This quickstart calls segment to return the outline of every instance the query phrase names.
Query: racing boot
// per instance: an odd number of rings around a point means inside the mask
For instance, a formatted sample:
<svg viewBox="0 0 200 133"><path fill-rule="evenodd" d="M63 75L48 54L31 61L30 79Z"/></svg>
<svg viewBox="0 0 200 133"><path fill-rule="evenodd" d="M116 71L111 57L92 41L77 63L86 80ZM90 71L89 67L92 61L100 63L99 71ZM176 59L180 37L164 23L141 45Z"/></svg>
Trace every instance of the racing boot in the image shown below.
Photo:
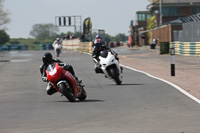
<svg viewBox="0 0 200 133"><path fill-rule="evenodd" d="M46 91L48 95L52 95L57 92L57 91L49 81L47 85Z"/></svg>
<svg viewBox="0 0 200 133"><path fill-rule="evenodd" d="M122 74L123 72L123 67L120 66L121 72Z"/></svg>
<svg viewBox="0 0 200 133"><path fill-rule="evenodd" d="M78 85L78 86L83 87L86 85L83 85L82 80L78 77L74 75L75 78Z"/></svg>
<svg viewBox="0 0 200 133"><path fill-rule="evenodd" d="M95 65L95 72L98 73L103 73L103 72L100 67L101 67L100 63L98 61Z"/></svg>

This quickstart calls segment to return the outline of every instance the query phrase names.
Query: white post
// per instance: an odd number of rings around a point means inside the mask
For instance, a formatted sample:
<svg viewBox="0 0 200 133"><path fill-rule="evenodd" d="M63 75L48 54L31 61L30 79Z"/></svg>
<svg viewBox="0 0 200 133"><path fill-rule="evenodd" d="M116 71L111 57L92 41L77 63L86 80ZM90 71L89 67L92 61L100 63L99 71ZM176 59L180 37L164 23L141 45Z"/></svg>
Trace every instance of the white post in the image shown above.
<svg viewBox="0 0 200 133"><path fill-rule="evenodd" d="M171 48L171 76L175 76L175 48Z"/></svg>

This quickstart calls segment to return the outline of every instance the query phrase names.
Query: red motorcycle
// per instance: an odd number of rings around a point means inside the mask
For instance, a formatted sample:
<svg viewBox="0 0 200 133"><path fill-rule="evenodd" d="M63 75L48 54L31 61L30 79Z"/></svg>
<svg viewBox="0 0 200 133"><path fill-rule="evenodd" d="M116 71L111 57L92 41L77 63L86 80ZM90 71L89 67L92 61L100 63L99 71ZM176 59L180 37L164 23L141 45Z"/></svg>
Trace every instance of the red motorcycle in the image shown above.
<svg viewBox="0 0 200 133"><path fill-rule="evenodd" d="M73 75L68 71L63 69L64 68L58 65L60 64L56 63L53 63L48 66L46 70L47 75L47 79L49 80L56 90L65 96L70 102L74 102L77 97L80 101L81 101L85 100L87 96L86 92L83 87L80 87L77 83Z"/></svg>

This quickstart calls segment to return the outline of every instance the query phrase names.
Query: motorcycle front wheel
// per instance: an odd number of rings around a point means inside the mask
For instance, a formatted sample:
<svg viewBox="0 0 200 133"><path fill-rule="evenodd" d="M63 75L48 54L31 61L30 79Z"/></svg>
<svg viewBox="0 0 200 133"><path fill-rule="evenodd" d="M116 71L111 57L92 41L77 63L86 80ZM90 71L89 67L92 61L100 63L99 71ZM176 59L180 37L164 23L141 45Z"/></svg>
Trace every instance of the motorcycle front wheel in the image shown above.
<svg viewBox="0 0 200 133"><path fill-rule="evenodd" d="M112 67L110 70L110 74L111 76L115 81L117 85L121 85L122 82L119 77L119 73L117 69L118 68Z"/></svg>
<svg viewBox="0 0 200 133"><path fill-rule="evenodd" d="M57 57L59 57L60 51L61 50L57 49L56 50Z"/></svg>
<svg viewBox="0 0 200 133"><path fill-rule="evenodd" d="M81 101L82 101L86 99L87 95L87 94L84 88L82 88L82 92L80 96L80 97L77 98Z"/></svg>
<svg viewBox="0 0 200 133"><path fill-rule="evenodd" d="M62 84L58 84L60 85L58 86L62 93L70 102L74 102L75 100L73 92L71 87L70 84L68 88L64 83L60 83Z"/></svg>

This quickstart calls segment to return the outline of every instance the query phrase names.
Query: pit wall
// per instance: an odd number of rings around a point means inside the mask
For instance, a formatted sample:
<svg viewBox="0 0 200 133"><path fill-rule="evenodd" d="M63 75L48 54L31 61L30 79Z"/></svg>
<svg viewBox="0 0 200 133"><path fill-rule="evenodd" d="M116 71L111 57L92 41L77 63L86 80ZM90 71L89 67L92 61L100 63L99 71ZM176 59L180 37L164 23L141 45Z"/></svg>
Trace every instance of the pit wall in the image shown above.
<svg viewBox="0 0 200 133"><path fill-rule="evenodd" d="M65 40L64 39L62 43L63 49L76 49L87 52L91 53L92 51L92 47L91 49L92 45L92 42L79 42L81 41L77 38L78 39ZM111 43L106 43L107 46L111 48L117 47L119 46L123 46L124 44L120 42L109 42Z"/></svg>
<svg viewBox="0 0 200 133"><path fill-rule="evenodd" d="M171 42L170 44L170 48L175 48L175 54L177 55L192 56L200 56L200 42Z"/></svg>

